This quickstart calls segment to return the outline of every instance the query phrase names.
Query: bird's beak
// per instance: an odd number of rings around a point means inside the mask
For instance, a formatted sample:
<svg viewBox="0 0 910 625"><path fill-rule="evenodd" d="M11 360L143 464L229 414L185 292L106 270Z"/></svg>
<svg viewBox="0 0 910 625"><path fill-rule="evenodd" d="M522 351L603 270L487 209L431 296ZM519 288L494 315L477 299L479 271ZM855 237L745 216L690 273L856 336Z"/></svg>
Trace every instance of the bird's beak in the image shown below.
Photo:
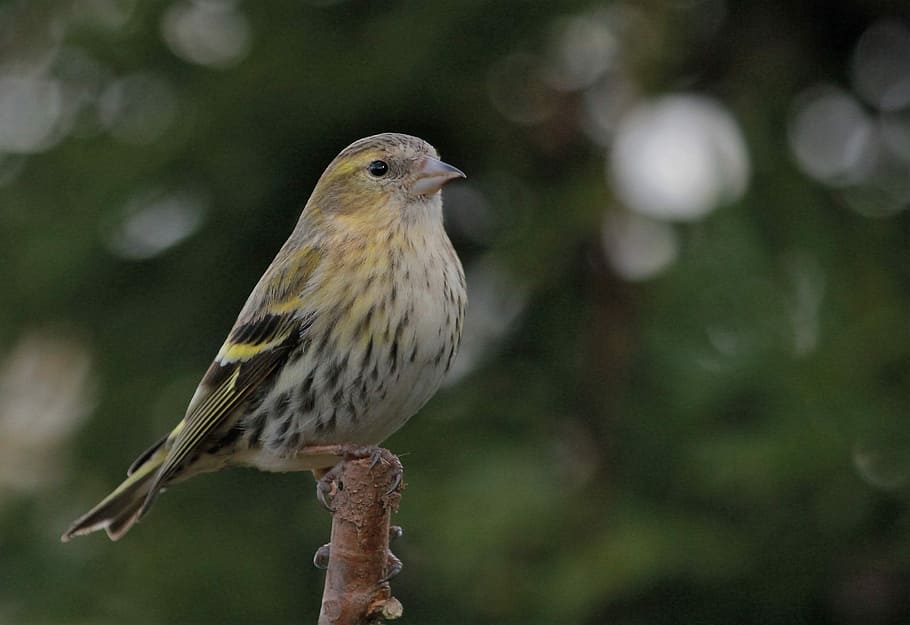
<svg viewBox="0 0 910 625"><path fill-rule="evenodd" d="M443 185L452 180L458 178L466 178L465 174L457 168L430 156L423 156L418 163L416 180L412 189L419 195L428 195L436 193Z"/></svg>

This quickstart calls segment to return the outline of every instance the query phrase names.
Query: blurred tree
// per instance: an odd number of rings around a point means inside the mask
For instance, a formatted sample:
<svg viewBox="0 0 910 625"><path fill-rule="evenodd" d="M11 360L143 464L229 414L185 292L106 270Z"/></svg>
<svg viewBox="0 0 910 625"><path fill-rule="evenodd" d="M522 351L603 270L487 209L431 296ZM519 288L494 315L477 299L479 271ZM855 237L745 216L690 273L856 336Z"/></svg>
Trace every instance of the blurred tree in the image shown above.
<svg viewBox="0 0 910 625"><path fill-rule="evenodd" d="M398 522L407 529L399 551L407 566L395 585L410 623L903 623L910 620L910 537L907 509L910 474L910 263L910 26L905 2L726 2L722 0L413 3L78 0L52 2L0 2L0 277L6 288L0 330L0 623L314 623L323 584L308 560L328 534L329 518L314 505L309 477L230 470L172 488L138 530L116 546L95 538L61 546L55 540L70 520L114 484L133 457L176 421L246 296L289 231L322 166L353 138L391 129L423 136L469 174L467 184L446 193L448 225L468 270L471 303L464 347L448 388L388 444L405 462L410 484Z"/></svg>

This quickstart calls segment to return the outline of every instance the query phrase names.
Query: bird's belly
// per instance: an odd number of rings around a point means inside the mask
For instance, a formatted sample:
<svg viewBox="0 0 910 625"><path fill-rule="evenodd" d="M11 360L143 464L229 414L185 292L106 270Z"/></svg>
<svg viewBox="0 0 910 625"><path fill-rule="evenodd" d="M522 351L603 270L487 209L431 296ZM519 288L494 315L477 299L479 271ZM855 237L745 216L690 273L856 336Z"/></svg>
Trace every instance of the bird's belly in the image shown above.
<svg viewBox="0 0 910 625"><path fill-rule="evenodd" d="M293 400L286 413L274 406L261 427L261 433L256 431L263 416L246 419L247 437L243 446L245 450L237 455L236 463L251 465L263 470L284 471L313 469L333 465L324 458L310 458L300 452L307 446L350 443L360 445L374 445L380 443L397 430L432 396L441 381L443 369L437 370L432 364L416 360L401 367L399 374L392 380L382 383L367 384L365 397L359 386L349 385L340 392L318 392L312 410L305 410ZM276 386L266 402L273 396L282 397L293 390L282 390ZM308 401L304 392L302 401Z"/></svg>
<svg viewBox="0 0 910 625"><path fill-rule="evenodd" d="M368 324L363 323L366 312L354 310L327 321L325 327L313 323L311 333L291 355L273 387L256 408L241 422L247 431L246 444L249 450L243 462L262 469L283 471L310 468L298 452L305 446L347 443L367 445L379 444L403 425L436 391L454 355L458 333L451 327L460 314L444 297L432 298L429 293L440 291L431 283L431 289L405 292L396 311L374 311ZM338 349L339 345L352 346L345 353Z"/></svg>

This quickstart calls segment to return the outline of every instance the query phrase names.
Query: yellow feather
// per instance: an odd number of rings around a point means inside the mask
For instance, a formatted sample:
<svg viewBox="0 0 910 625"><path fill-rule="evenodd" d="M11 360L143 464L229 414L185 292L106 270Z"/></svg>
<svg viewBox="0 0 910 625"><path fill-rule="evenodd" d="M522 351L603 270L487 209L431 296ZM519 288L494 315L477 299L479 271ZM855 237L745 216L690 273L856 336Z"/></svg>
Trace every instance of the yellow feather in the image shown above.
<svg viewBox="0 0 910 625"><path fill-rule="evenodd" d="M277 341L267 343L251 344L238 343L234 344L229 343L224 346L221 351L221 360L232 362L239 360L247 360L257 354L269 349L279 342Z"/></svg>

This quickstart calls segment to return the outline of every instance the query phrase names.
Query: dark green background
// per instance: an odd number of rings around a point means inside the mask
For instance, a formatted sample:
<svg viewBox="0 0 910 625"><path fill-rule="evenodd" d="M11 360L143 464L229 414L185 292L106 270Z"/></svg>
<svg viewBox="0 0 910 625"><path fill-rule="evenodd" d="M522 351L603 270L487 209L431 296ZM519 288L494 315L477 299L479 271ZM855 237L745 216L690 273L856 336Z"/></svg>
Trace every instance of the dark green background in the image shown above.
<svg viewBox="0 0 910 625"><path fill-rule="evenodd" d="M884 17L907 25L904 2L497 2L240 2L210 5L247 25L248 45L220 68L180 57L168 43L168 19L198 4L98 1L0 3L0 76L25 75L56 83L67 118L45 145L7 148L0 162L0 472L0 624L287 624L316 622L323 576L309 561L328 536L330 517L317 506L311 477L231 470L171 488L145 520L116 545L97 535L62 546L57 539L68 523L116 485L135 455L175 424L250 289L292 227L318 174L343 146L368 133L396 131L420 135L469 176L447 190L449 230L470 275L472 348L465 348L462 374L387 444L405 463L408 486L397 521L406 531L396 550L406 565L392 587L405 606L404 623L676 624L893 624L910 622L910 219L903 199L884 216L860 215L849 200L881 193L869 180L825 184L802 173L787 140L800 95L823 82L853 94L852 59L862 34ZM558 90L536 71L515 75L516 68L546 66L565 18L591 20L620 9L636 18L614 33L618 54L600 87L632 86L625 110L672 93L705 94L727 110L743 133L751 167L746 190L699 219L662 222L679 244L673 263L648 280L625 281L607 260L601 222L624 207L604 171L611 147L594 141L581 123L587 88ZM142 259L124 255L118 233L144 200L174 195L197 202L203 221L180 242ZM817 295L809 348L794 349L794 307L804 286ZM883 113L857 98L871 120L888 119L895 137L910 136L910 108ZM119 105L111 85L131 75L139 93ZM910 176L910 149L890 161L898 185Z"/></svg>

